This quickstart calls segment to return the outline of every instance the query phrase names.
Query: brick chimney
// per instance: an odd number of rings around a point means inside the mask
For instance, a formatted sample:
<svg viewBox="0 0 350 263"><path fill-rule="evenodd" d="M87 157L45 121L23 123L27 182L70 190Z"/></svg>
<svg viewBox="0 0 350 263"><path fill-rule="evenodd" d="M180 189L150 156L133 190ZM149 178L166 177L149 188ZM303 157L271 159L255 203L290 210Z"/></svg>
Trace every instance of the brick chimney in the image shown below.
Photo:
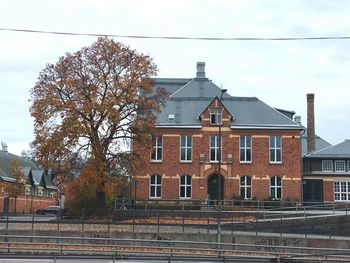
<svg viewBox="0 0 350 263"><path fill-rule="evenodd" d="M206 78L205 75L205 62L197 62L197 71L196 78Z"/></svg>
<svg viewBox="0 0 350 263"><path fill-rule="evenodd" d="M312 93L308 94L307 95L307 152L310 153L314 151L315 151L315 126L314 107L314 94Z"/></svg>

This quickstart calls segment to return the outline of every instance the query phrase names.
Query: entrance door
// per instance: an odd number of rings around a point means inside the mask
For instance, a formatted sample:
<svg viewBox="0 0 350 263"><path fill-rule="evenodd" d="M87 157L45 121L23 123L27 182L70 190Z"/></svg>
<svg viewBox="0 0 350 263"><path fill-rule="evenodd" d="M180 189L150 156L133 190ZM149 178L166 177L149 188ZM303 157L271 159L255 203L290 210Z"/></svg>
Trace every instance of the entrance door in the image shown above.
<svg viewBox="0 0 350 263"><path fill-rule="evenodd" d="M211 201L215 200L214 201L219 199L218 192L219 191L218 186L219 177L217 173L213 174L208 178L208 192L209 198ZM224 179L221 175L221 188L220 200L223 200L224 193L223 192L224 186L223 188L224 183ZM214 202L210 202L212 203Z"/></svg>
<svg viewBox="0 0 350 263"><path fill-rule="evenodd" d="M305 179L307 180L303 180L303 199L304 205L310 205L319 203L323 203L323 180Z"/></svg>

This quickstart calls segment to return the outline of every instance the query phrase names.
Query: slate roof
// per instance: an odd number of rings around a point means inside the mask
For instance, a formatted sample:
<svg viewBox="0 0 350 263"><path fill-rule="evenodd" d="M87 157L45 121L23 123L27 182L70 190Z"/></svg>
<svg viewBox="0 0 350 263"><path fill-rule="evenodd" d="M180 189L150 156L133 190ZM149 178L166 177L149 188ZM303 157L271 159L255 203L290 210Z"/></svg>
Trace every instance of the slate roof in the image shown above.
<svg viewBox="0 0 350 263"><path fill-rule="evenodd" d="M153 81L153 86L156 88L160 86L164 87L170 94L172 94L177 90L193 79L177 78L154 78Z"/></svg>
<svg viewBox="0 0 350 263"><path fill-rule="evenodd" d="M345 141L336 145L328 147L318 151L316 151L307 155L307 157L318 158L350 158L350 140L345 140Z"/></svg>
<svg viewBox="0 0 350 263"><path fill-rule="evenodd" d="M29 185L32 181L35 186L41 186L53 189L57 189L41 168L37 166L32 160L15 155L8 152L0 150L0 179L7 182L11 182L15 181L15 177L11 174L11 160L16 159L21 167L24 174L25 180Z"/></svg>
<svg viewBox="0 0 350 263"><path fill-rule="evenodd" d="M332 146L331 144L319 136L317 135L315 135L315 152L329 147ZM304 128L304 131L301 137L302 150L302 154L303 156L307 155L307 130L308 129Z"/></svg>
<svg viewBox="0 0 350 263"><path fill-rule="evenodd" d="M158 116L157 127L172 128L200 128L202 124L200 116L213 100L221 95L221 89L210 80L204 77L197 77L192 79L153 79L156 85L164 86L171 94L169 99L162 108L161 112ZM302 129L302 126L295 122L284 114L266 104L257 98L253 97L233 97L225 92L222 99L223 104L233 117L230 124L231 128L248 129L252 128L263 129ZM169 118L169 115L174 116L174 118Z"/></svg>

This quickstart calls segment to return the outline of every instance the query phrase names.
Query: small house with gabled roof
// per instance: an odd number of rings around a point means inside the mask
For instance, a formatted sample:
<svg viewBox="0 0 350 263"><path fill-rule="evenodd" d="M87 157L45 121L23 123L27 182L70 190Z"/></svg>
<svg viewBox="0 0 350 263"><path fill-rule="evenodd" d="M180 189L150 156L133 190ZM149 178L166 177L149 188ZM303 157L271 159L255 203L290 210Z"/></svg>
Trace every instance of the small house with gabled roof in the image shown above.
<svg viewBox="0 0 350 263"><path fill-rule="evenodd" d="M133 178L137 181L135 192L135 199L203 199L218 200L229 199L292 200L301 201L301 132L303 127L292 119L293 113L289 111L277 110L255 97L235 97L225 92L205 76L205 66L204 62L197 62L197 77L190 79L154 79L154 87L162 86L170 93L170 97L164 104L158 117L155 131L153 135L153 150L149 153L141 153L149 156L149 161L134 172ZM137 152L138 146L135 141L133 149Z"/></svg>
<svg viewBox="0 0 350 263"><path fill-rule="evenodd" d="M25 213L34 212L39 208L43 208L55 203L55 196L57 193L57 187L52 182L43 169L42 169L30 159L9 153L6 148L3 147L0 151L0 191L0 211L9 212L15 212ZM16 183L16 178L11 171L11 161L16 160L23 174L23 178L24 190L22 194L16 198L16 203L6 192L6 185Z"/></svg>

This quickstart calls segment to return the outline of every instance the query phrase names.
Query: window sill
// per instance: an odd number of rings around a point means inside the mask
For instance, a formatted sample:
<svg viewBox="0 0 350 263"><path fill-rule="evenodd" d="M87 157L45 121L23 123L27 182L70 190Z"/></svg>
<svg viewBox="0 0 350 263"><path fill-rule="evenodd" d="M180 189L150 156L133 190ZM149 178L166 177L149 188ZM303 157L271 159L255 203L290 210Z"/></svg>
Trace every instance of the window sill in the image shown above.
<svg viewBox="0 0 350 263"><path fill-rule="evenodd" d="M238 163L243 164L252 164L252 161L247 162L249 161L241 161Z"/></svg>
<svg viewBox="0 0 350 263"><path fill-rule="evenodd" d="M156 199L161 199L161 197L150 197L148 198L153 200Z"/></svg>
<svg viewBox="0 0 350 263"><path fill-rule="evenodd" d="M280 162L270 162L272 161L268 162L273 165L280 165L284 163Z"/></svg>
<svg viewBox="0 0 350 263"><path fill-rule="evenodd" d="M186 161L180 160L180 163L187 164L191 164L192 163L192 159L191 161Z"/></svg>
<svg viewBox="0 0 350 263"><path fill-rule="evenodd" d="M160 160L150 160L150 163L161 163L164 161Z"/></svg>

